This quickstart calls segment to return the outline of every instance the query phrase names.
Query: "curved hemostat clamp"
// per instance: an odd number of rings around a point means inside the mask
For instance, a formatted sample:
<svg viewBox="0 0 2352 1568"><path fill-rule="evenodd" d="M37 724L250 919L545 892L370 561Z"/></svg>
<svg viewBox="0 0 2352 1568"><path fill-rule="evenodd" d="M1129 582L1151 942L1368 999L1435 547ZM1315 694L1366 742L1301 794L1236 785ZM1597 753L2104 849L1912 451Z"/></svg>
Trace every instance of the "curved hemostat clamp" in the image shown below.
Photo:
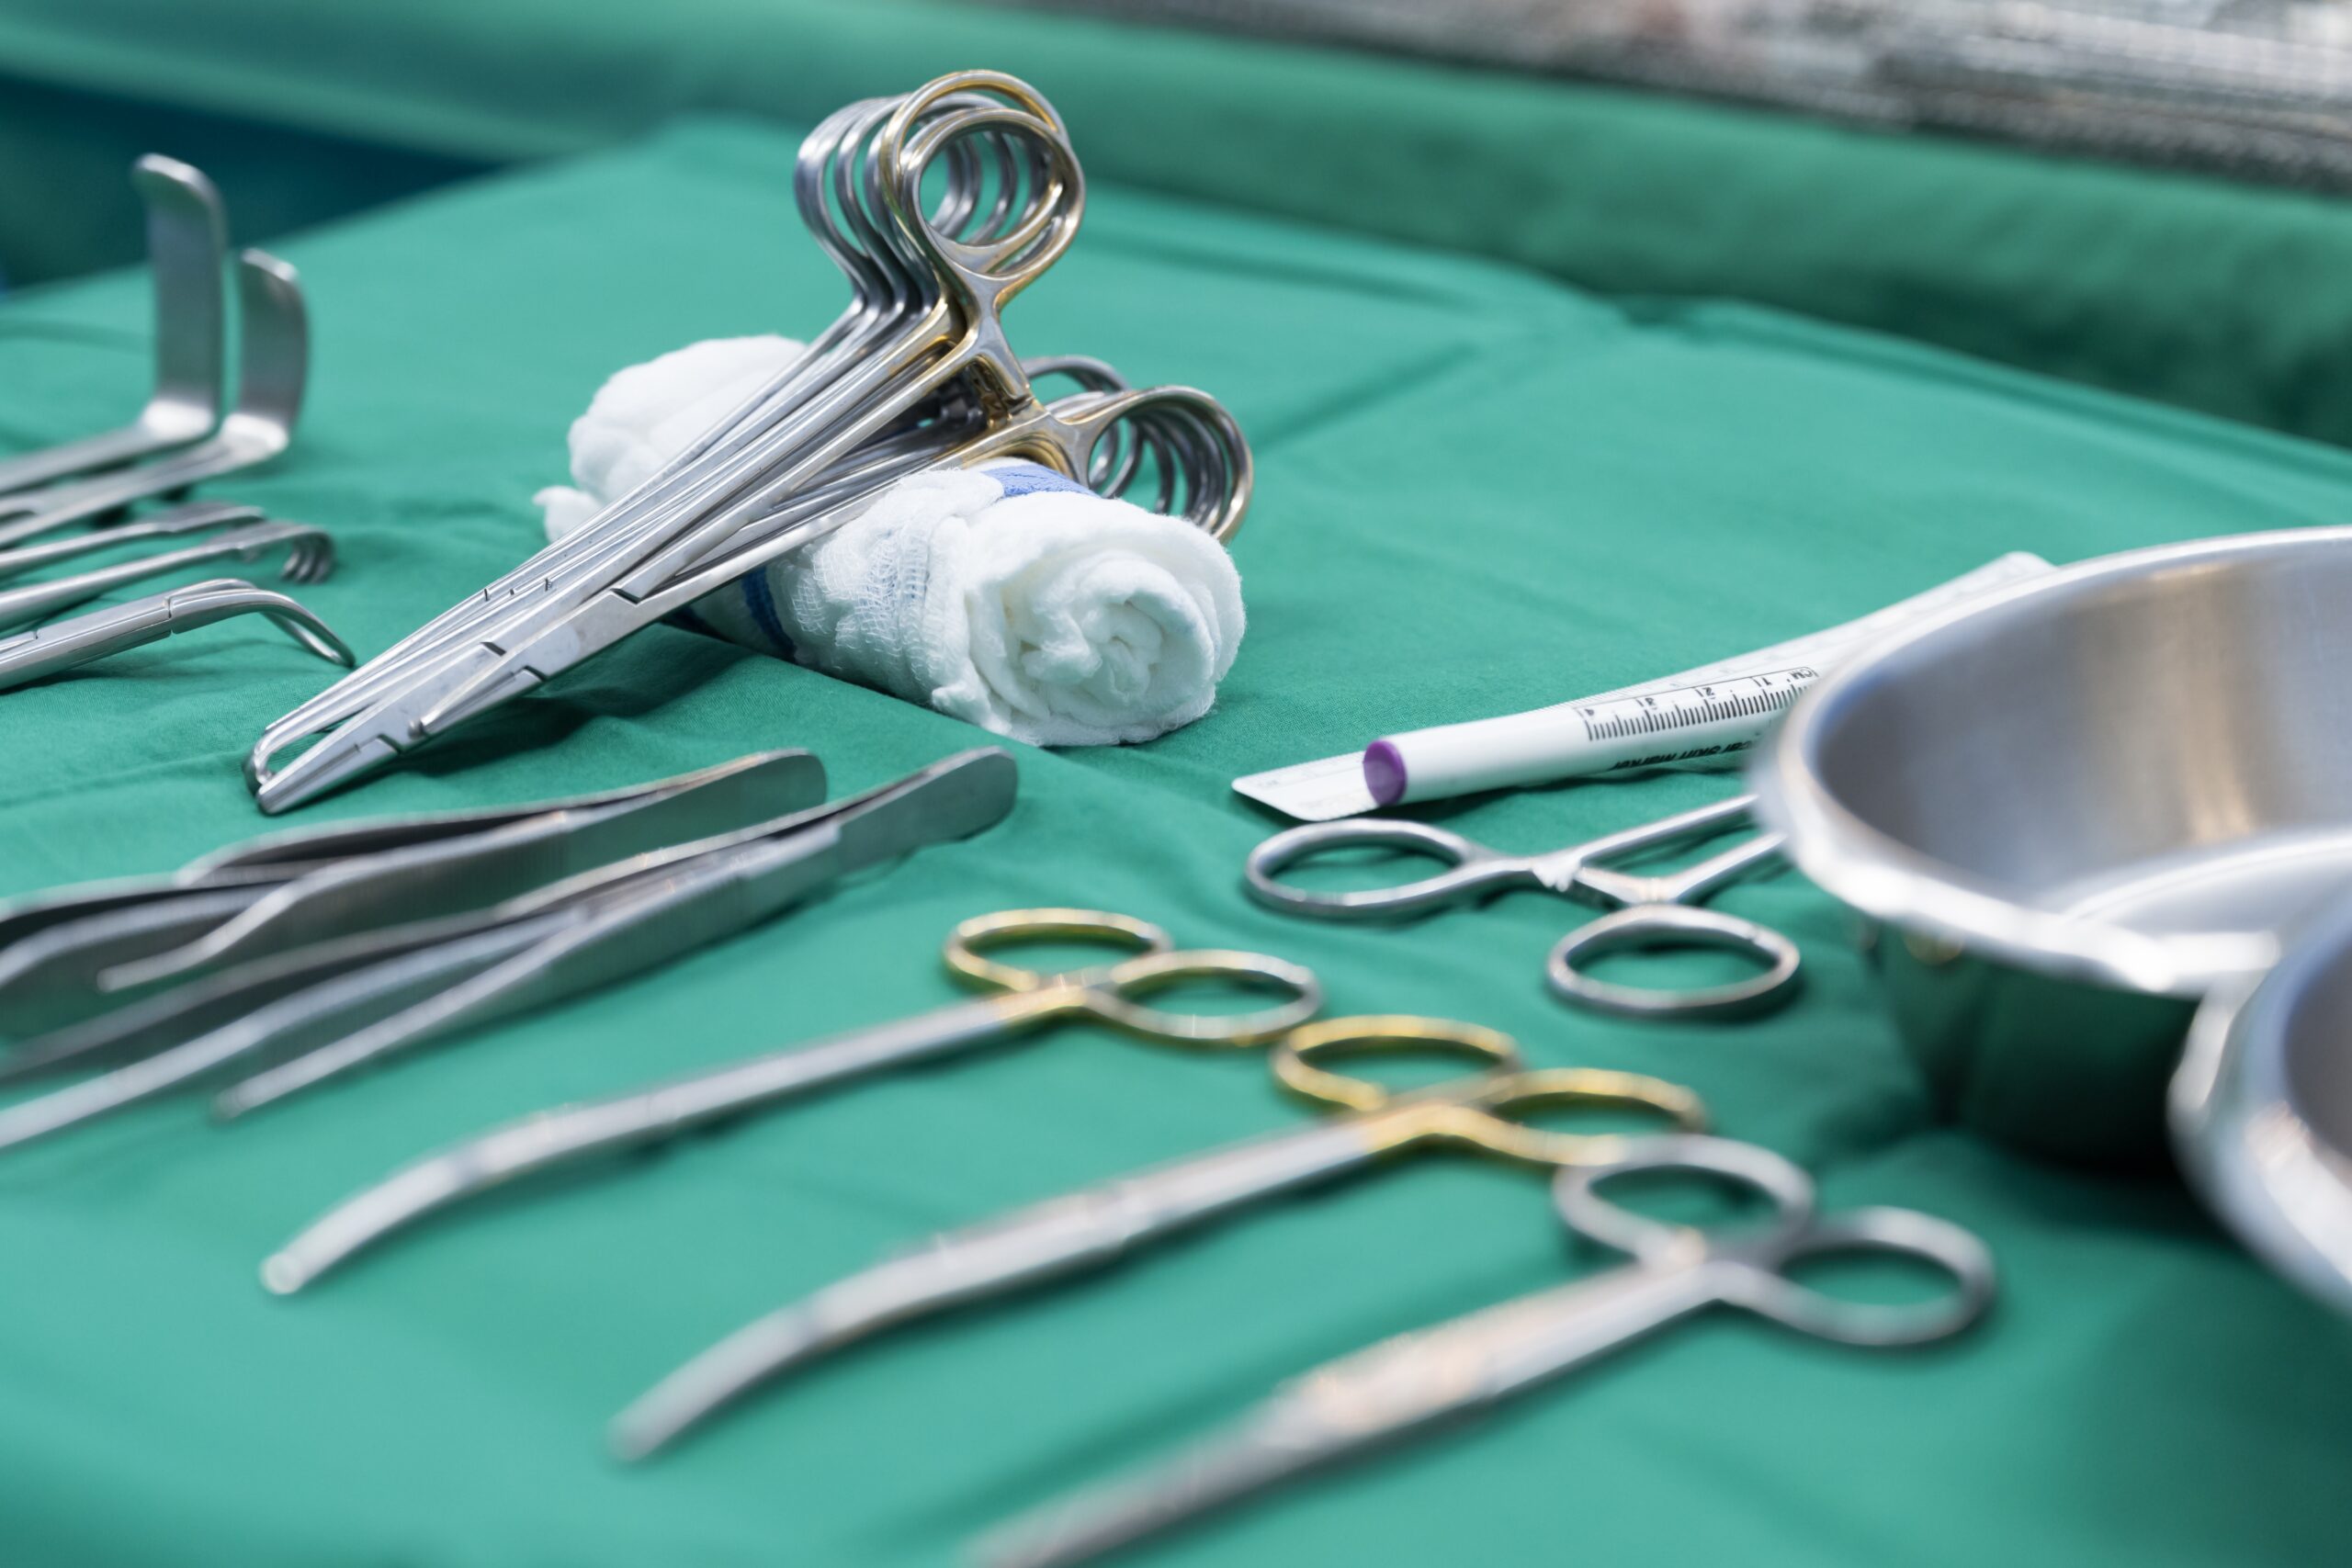
<svg viewBox="0 0 2352 1568"><path fill-rule="evenodd" d="M1030 457L1108 494L1148 498L1223 539L1242 521L1250 482L1248 450L1229 415L1204 396L1177 387L1129 391L1107 365L1069 355L1035 363L1088 389L1047 406L1034 393L1031 367L1014 356L1000 321L1002 306L1043 275L1069 244L1084 210L1083 178L1059 114L1026 83L976 70L944 76L906 96L850 104L804 141L794 183L804 220L852 285L851 307L781 374L605 511L266 728L251 751L247 773L264 812L284 811L392 761L844 524L862 502L904 474L1001 457Z"/></svg>
<svg viewBox="0 0 2352 1568"><path fill-rule="evenodd" d="M355 661L351 649L323 622L293 599L239 580L222 578L83 615L0 641L0 691L176 635L250 613L266 616L306 649L324 660L348 667Z"/></svg>

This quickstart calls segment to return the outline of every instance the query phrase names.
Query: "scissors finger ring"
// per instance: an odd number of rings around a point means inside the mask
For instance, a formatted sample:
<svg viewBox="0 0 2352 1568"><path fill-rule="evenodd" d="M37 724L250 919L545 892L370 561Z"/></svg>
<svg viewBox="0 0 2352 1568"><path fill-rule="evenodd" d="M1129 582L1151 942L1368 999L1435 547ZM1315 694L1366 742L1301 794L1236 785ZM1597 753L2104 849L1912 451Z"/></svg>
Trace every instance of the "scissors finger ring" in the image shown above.
<svg viewBox="0 0 2352 1568"><path fill-rule="evenodd" d="M1652 1018L1675 1016L1724 1019L1752 1016L1778 1008L1792 997L1802 961L1795 944L1780 931L1733 915L1683 905L1648 905L1619 909L1570 932L1555 946L1546 962L1547 983L1556 995L1587 1007L1623 1016ZM1763 971L1746 979L1685 990L1639 987L1597 979L1582 966L1586 961L1610 952L1663 947L1703 947L1730 952L1758 960Z"/></svg>

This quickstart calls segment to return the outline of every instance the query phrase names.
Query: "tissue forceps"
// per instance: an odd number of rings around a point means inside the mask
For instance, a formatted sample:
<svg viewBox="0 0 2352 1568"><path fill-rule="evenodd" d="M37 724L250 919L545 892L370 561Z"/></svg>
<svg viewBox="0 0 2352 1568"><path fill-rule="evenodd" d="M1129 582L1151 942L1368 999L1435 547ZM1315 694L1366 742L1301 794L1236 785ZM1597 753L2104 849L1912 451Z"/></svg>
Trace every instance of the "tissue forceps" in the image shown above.
<svg viewBox="0 0 2352 1568"><path fill-rule="evenodd" d="M257 840L197 863L175 876L97 886L85 899L71 895L35 903L0 924L18 938L0 950L0 1032L23 1034L71 1024L127 987L290 945L493 904L576 870L720 832L814 806L825 791L822 766L806 752L763 752L646 785L513 811L479 812Z"/></svg>
<svg viewBox="0 0 2352 1568"><path fill-rule="evenodd" d="M991 1568L1052 1568L1084 1562L1147 1539L1281 1482L1510 1398L1713 1306L1735 1306L1813 1337L1869 1349L1922 1345L1958 1334L1982 1316L1996 1291L1993 1260L1978 1238L1951 1223L1910 1210L1871 1207L1820 1216L1805 1173L1769 1149L1727 1140L1689 1135L1640 1140L1614 1160L1563 1168L1554 1182L1557 1213L1569 1230L1631 1256L1620 1268L1480 1311L1327 1363L1281 1389L1233 1429L1133 1480L1091 1489L1032 1514L983 1541L978 1558ZM1596 1190L1606 1179L1638 1171L1693 1171L1754 1190L1771 1205L1772 1218L1756 1229L1701 1228L1664 1223L1623 1208ZM1935 1300L1904 1304L1862 1303L1829 1296L1789 1277L1792 1265L1829 1253L1874 1253L1911 1258L1950 1277L1951 1289Z"/></svg>
<svg viewBox="0 0 2352 1568"><path fill-rule="evenodd" d="M220 1115L232 1117L426 1042L622 980L749 929L843 876L927 845L968 836L1000 821L1014 802L1015 773L1010 754L989 747L950 758L865 795L746 830L599 869L447 927L428 923L421 945L414 927L368 934L395 953L261 1007L212 1032L92 1079L0 1110L0 1149L28 1143L168 1091L265 1052L301 1052L224 1092L215 1103Z"/></svg>
<svg viewBox="0 0 2352 1568"><path fill-rule="evenodd" d="M1752 824L1753 796L1741 796L1536 855L1509 855L1438 827L1408 819L1359 818L1299 826L1261 841L1245 863L1245 886L1257 901L1279 910L1327 919L1351 919L1414 914L1482 897L1492 892L1523 885L1613 908L1565 937L1546 959L1548 983L1563 999L1626 1016L1739 1016L1781 1005L1799 973L1800 954L1792 940L1769 927L1694 905L1712 892L1780 855L1782 837L1762 830L1738 846L1679 871L1652 875L1616 870L1607 863L1648 850ZM1581 967L1583 961L1610 951L1668 945L1706 945L1754 957L1765 968L1747 979L1681 991L1623 985L1596 979ZM1302 888L1281 880L1279 873L1306 859L1358 845L1400 847L1451 863L1443 872L1387 887L1333 893Z"/></svg>
<svg viewBox="0 0 2352 1568"><path fill-rule="evenodd" d="M166 494L276 457L289 446L303 400L309 350L307 316L298 275L288 264L260 250L242 251L235 268L241 306L238 400L209 438L148 464L67 484L0 497L0 547L108 513L145 498Z"/></svg>
<svg viewBox="0 0 2352 1568"><path fill-rule="evenodd" d="M1281 1194L1365 1169L1393 1156L1442 1147L1468 1148L1541 1167L1608 1160L1623 1151L1626 1137L1550 1133L1516 1119L1545 1104L1606 1105L1659 1112L1688 1132L1704 1127L1703 1108L1689 1089L1640 1075L1578 1068L1526 1071L1510 1038L1476 1026L1413 1017L1358 1017L1304 1025L1276 1043L1269 1063L1282 1087L1342 1116L1320 1125L1250 1140L951 1232L747 1325L687 1362L634 1404L615 1425L615 1447L628 1458L644 1457L762 1384L873 1334L955 1307L1107 1265L1151 1243ZM1363 1050L1439 1052L1467 1056L1483 1069L1472 1076L1404 1093L1317 1064L1317 1055Z"/></svg>
<svg viewBox="0 0 2352 1568"><path fill-rule="evenodd" d="M316 871L263 893L255 901L188 944L116 965L97 977L102 991L130 989L345 935L492 906L599 866L740 830L820 803L827 782L820 761L803 750L781 750L752 754L617 803L554 810L470 838L421 845Z"/></svg>
<svg viewBox="0 0 2352 1568"><path fill-rule="evenodd" d="M537 834L517 841L502 829L424 842L356 862L328 862L322 871L385 864L433 880L456 875L466 886L450 906L478 904L492 882L521 889L502 902L451 913L420 913L413 877L395 886L415 918L315 939L300 947L219 966L191 981L85 1019L71 1004L98 991L97 977L141 955L168 948L247 915L286 882L189 890L178 904L136 905L33 935L19 948L0 953L0 1019L19 1025L28 1016L49 1032L22 1040L0 1060L0 1082L50 1074L70 1066L153 1057L235 1025L254 1052L280 1042L288 1033L416 983L421 966L446 978L470 963L522 949L562 921L523 931L526 920L597 901L610 907L684 862L811 827L862 802L820 808L821 771L813 756L777 751L650 785L553 804L514 823L527 830L552 819L579 818L568 831L603 834L610 850L614 809L668 807L673 828L709 830L775 807L787 814L742 829L650 848L533 887L547 874L598 857ZM450 848L490 861L487 882L466 864L406 858L402 851ZM673 796L707 780L730 786L715 799L690 805L683 821ZM382 969L331 994L317 988L395 959L409 963L404 971ZM660 839L641 818L616 825L643 843ZM285 1014L258 1017L271 1003L309 992ZM326 888L329 914L352 886L342 883ZM433 960L406 960L426 947L445 950ZM754 769L746 790L726 775Z"/></svg>
<svg viewBox="0 0 2352 1568"><path fill-rule="evenodd" d="M352 1253L488 1190L550 1169L669 1141L709 1123L738 1117L882 1071L956 1055L1058 1021L1084 1018L1157 1043L1227 1049L1266 1043L1309 1019L1320 1006L1320 987L1310 971L1273 957L1223 950L1177 951L1165 932L1141 920L1105 911L1047 908L1008 911L963 921L951 932L943 953L953 976L994 994L862 1031L765 1055L620 1096L557 1109L509 1123L406 1168L319 1219L263 1266L265 1285L289 1293ZM1072 938L1129 948L1136 954L1116 963L1053 975L988 957L988 950L1009 942ZM1149 1005L1149 995L1185 979L1217 978L1273 992L1282 998L1272 1006L1240 1014L1178 1013Z"/></svg>
<svg viewBox="0 0 2352 1568"><path fill-rule="evenodd" d="M261 614L315 656L347 667L356 661L350 649L322 621L292 599L232 578L207 581L45 626L0 639L0 692L170 637L247 614Z"/></svg>
<svg viewBox="0 0 2352 1568"><path fill-rule="evenodd" d="M281 548L287 557L280 577L292 583L310 584L325 580L334 570L335 557L332 536L315 525L288 522L266 522L231 530L203 542L63 578L0 590L0 632L38 623L124 585L225 558L251 564ZM76 554L102 547L112 541L104 536L71 541ZM62 558L64 553L52 547L17 553ZM11 574L16 562L0 555L0 574Z"/></svg>
<svg viewBox="0 0 2352 1568"><path fill-rule="evenodd" d="M213 433L220 419L226 367L226 220L217 190L199 170L167 157L149 153L133 164L130 181L145 209L146 242L153 284L154 384L148 400L132 424L0 461L0 496L101 469L111 468L191 444Z"/></svg>
<svg viewBox="0 0 2352 1568"><path fill-rule="evenodd" d="M207 889L279 884L334 864L391 852L482 834L549 813L591 811L672 792L742 763L740 760L711 769L596 793L516 805L379 817L321 827L271 831L201 856L169 874L108 879L0 902L0 998L6 993L6 964L10 945L56 925L185 897Z"/></svg>

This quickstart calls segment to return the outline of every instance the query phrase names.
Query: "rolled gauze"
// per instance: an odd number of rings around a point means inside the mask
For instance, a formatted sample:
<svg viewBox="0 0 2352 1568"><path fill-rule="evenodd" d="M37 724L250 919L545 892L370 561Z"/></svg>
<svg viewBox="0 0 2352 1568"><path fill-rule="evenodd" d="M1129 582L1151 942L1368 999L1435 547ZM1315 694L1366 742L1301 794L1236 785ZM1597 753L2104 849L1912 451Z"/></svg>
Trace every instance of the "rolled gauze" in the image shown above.
<svg viewBox="0 0 2352 1568"><path fill-rule="evenodd" d="M880 689L1017 739L1049 747L1147 741L1206 714L1237 652L1246 625L1238 573L1224 547L1193 525L1101 496L1038 464L1002 460L970 468L917 472L888 487L842 527L695 603L687 620L749 648ZM802 344L775 336L707 341L615 374L570 433L574 485L538 491L550 539L560 538L642 480L803 352Z"/></svg>

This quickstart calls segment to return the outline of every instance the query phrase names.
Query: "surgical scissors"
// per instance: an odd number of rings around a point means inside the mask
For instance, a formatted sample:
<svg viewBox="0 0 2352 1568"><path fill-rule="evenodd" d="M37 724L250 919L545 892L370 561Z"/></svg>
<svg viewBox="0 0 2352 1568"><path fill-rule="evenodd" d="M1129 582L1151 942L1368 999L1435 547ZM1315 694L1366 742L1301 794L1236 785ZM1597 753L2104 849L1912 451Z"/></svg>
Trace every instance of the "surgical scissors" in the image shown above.
<svg viewBox="0 0 2352 1568"><path fill-rule="evenodd" d="M1800 952L1784 934L1755 922L1692 906L1708 894L1780 855L1781 836L1761 830L1744 843L1679 871L1648 875L1612 868L1608 863L1693 838L1709 837L1752 823L1753 796L1741 796L1532 856L1509 855L1442 829L1413 820L1364 818L1304 825L1275 834L1260 844L1245 862L1245 886L1257 901L1285 912L1329 919L1355 919L1419 914L1522 885L1612 908L1558 942L1546 961L1547 981L1561 998L1596 1010L1628 1016L1740 1016L1779 1006L1800 971ZM1763 965L1762 972L1742 980L1678 991L1598 980L1582 967L1584 961L1611 951L1663 946L1709 946L1749 956ZM1304 861L1339 850L1373 846L1398 847L1451 863L1436 874L1385 887L1340 892L1309 890L1281 880L1279 873Z"/></svg>
<svg viewBox="0 0 2352 1568"><path fill-rule="evenodd" d="M1052 1022L1083 1018L1153 1042L1223 1049L1267 1043L1310 1019L1321 1004L1320 987L1311 972L1274 957L1225 950L1178 951L1161 929L1125 915L1084 909L1037 908L1001 912L964 921L950 933L943 953L952 976L994 993L898 1021L770 1054L614 1098L552 1110L507 1124L408 1167L328 1213L264 1264L262 1280L273 1291L288 1294L360 1248L481 1192L540 1172L669 1141L699 1128L886 1070L960 1055ZM987 956L989 950L1010 943L1072 939L1131 949L1136 955L1113 964L1054 974L1021 967ZM1149 1005L1145 998L1170 986L1197 979L1221 980L1278 995L1275 1004L1241 1014L1181 1013Z"/></svg>
<svg viewBox="0 0 2352 1568"><path fill-rule="evenodd" d="M1761 1146L1686 1134L1635 1141L1615 1159L1563 1168L1554 1183L1558 1215L1571 1231L1630 1255L1632 1261L1611 1271L1509 1302L1329 1362L1281 1389L1234 1429L1133 1480L1086 1491L997 1531L978 1554L990 1568L1061 1568L1128 1546L1290 1478L1514 1396L1713 1306L1736 1306L1814 1337L1868 1349L1916 1346L1952 1337L1975 1322L1991 1303L1996 1284L1992 1258L1977 1237L1951 1223L1906 1209L1867 1208L1818 1216L1812 1184L1800 1168ZM1692 1172L1759 1193L1773 1213L1760 1227L1701 1228L1659 1221L1622 1207L1596 1190L1600 1182L1633 1172ZM1934 1300L1871 1304L1832 1297L1790 1278L1791 1267L1814 1257L1841 1253L1890 1255L1924 1264L1950 1277L1952 1288Z"/></svg>
<svg viewBox="0 0 2352 1568"><path fill-rule="evenodd" d="M947 1234L749 1325L689 1361L634 1404L614 1426L614 1445L626 1458L642 1458L764 1382L876 1333L943 1310L1107 1265L1145 1246L1269 1198L1370 1168L1386 1158L1439 1148L1467 1148L1524 1163L1555 1168L1611 1157L1623 1151L1624 1136L1547 1132L1517 1119L1544 1106L1600 1106L1657 1112L1685 1131L1704 1127L1703 1107L1690 1090L1643 1075L1580 1068L1527 1071L1510 1038L1477 1025L1412 1017L1371 1015L1307 1024L1283 1037L1270 1055L1270 1067L1283 1089L1342 1115L1324 1124L1253 1139ZM1482 1071L1407 1093L1318 1065L1317 1056L1361 1052L1428 1052L1469 1057Z"/></svg>

